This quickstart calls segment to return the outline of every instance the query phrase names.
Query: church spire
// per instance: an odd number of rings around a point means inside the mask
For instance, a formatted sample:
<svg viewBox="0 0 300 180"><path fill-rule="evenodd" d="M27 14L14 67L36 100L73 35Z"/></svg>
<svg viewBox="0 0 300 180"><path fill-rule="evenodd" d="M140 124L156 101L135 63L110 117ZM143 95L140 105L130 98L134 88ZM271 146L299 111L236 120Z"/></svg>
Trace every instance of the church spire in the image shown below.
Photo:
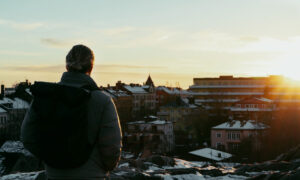
<svg viewBox="0 0 300 180"><path fill-rule="evenodd" d="M150 73L148 77L148 78L145 84L151 86L155 87L154 86L154 84L150 75Z"/></svg>

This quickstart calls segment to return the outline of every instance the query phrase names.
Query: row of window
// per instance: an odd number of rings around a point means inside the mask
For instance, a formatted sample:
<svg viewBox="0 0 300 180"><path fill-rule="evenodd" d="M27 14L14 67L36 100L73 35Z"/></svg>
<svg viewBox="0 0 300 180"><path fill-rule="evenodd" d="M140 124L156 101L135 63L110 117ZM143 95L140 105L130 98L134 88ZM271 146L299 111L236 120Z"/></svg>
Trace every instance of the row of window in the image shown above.
<svg viewBox="0 0 300 180"><path fill-rule="evenodd" d="M195 83L197 84L205 86L208 85L265 85L265 83L261 81L226 81L228 82L224 81L219 81L215 82L209 82Z"/></svg>
<svg viewBox="0 0 300 180"><path fill-rule="evenodd" d="M245 107L248 108L259 108L259 105L257 104L246 104ZM264 105L263 103L262 108L266 108L269 106L265 104ZM241 104L238 104L237 107L241 108Z"/></svg>
<svg viewBox="0 0 300 180"><path fill-rule="evenodd" d="M143 99L151 100L155 100L155 96L153 95L135 95L134 97L136 100Z"/></svg>
<svg viewBox="0 0 300 180"><path fill-rule="evenodd" d="M154 106L156 104L152 102L149 103L145 103L144 102L145 106L150 107ZM140 104L139 106L140 103L134 103L134 107L140 107Z"/></svg>
<svg viewBox="0 0 300 180"><path fill-rule="evenodd" d="M228 132L227 135L227 139L232 140L239 140L240 138L240 133L238 132ZM216 133L216 137L219 138L223 137L222 136L222 134L220 133Z"/></svg>

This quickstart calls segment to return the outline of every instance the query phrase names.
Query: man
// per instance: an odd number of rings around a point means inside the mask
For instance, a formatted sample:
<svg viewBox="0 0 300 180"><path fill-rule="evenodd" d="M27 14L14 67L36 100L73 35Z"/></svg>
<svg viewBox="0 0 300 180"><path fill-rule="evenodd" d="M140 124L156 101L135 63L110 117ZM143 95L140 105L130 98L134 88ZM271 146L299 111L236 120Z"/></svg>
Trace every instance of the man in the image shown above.
<svg viewBox="0 0 300 180"><path fill-rule="evenodd" d="M55 168L45 164L46 173L49 179L64 179L83 180L87 179L92 180L105 179L109 176L109 171L113 170L117 165L120 159L121 148L122 144L121 139L121 130L119 120L113 101L107 96L102 93L98 90L92 90L87 105L87 117L86 117L88 132L87 137L91 145L95 142L87 161L78 167L65 169ZM70 51L66 57L66 66L67 72L63 73L61 80L58 84L61 85L79 88L84 87L92 87L97 89L97 85L90 76L93 68L94 60L94 55L91 49L83 45L75 45ZM38 113L31 103L31 106L23 122L21 130L21 139L27 149L38 157L41 150L38 145L37 141L39 135L38 130L37 115Z"/></svg>

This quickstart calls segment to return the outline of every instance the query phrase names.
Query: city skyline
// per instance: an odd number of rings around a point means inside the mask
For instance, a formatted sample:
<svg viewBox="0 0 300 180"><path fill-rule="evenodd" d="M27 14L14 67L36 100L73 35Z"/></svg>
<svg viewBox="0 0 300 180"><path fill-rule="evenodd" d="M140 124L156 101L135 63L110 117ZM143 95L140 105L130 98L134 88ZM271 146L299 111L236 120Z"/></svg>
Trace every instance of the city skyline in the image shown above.
<svg viewBox="0 0 300 180"><path fill-rule="evenodd" d="M193 83L193 77L217 77L221 75L254 76L282 75L296 80L300 80L300 73L297 67L300 55L299 51L300 43L300 2L295 0L281 1L243 1L231 0L223 2L213 0L207 1L157 1L63 1L33 1L19 2L6 0L0 2L0 82L10 86L15 83L27 79L31 81L59 81L61 75L64 71L64 63L66 55L73 45L81 43L90 47L95 52L96 62L92 76L99 85L115 84L119 80L129 83L144 83L149 73L156 85L166 85L166 81L174 87L178 81L181 87L186 88ZM68 4L72 4L71 9Z"/></svg>

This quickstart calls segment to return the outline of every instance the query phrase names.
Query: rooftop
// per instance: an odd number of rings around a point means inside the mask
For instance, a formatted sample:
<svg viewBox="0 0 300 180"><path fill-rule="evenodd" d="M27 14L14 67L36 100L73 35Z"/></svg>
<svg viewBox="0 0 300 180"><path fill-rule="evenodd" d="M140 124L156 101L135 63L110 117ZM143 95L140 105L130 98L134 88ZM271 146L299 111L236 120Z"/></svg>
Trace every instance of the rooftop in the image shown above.
<svg viewBox="0 0 300 180"><path fill-rule="evenodd" d="M3 99L0 99L0 104L10 104L13 106L10 108L15 109L25 109L29 108L29 103L19 98L15 98L11 99L11 98L4 97Z"/></svg>
<svg viewBox="0 0 300 180"><path fill-rule="evenodd" d="M211 128L213 129L217 129L234 130L260 130L268 128L268 126L262 123L257 122L257 124L254 120L242 121L233 120L233 121L223 123L217 126Z"/></svg>
<svg viewBox="0 0 300 180"><path fill-rule="evenodd" d="M143 94L148 93L144 88L139 86L135 86L125 85L124 88L128 91L134 94Z"/></svg>
<svg viewBox="0 0 300 180"><path fill-rule="evenodd" d="M209 159L211 159L217 161L221 161L228 158L232 157L232 155L228 153L217 150L216 150L209 148L202 148L204 149L199 149L194 151L188 152L191 154L202 157Z"/></svg>

